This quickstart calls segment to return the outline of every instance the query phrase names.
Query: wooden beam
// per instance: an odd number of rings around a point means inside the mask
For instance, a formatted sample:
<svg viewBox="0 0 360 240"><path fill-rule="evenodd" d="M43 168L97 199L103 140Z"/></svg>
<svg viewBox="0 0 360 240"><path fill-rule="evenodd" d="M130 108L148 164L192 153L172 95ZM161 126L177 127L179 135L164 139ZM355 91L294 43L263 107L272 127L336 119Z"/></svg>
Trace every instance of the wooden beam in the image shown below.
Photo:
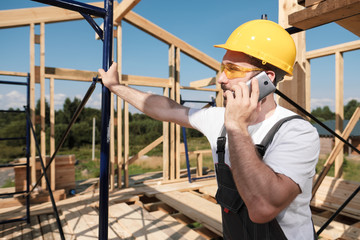
<svg viewBox="0 0 360 240"><path fill-rule="evenodd" d="M204 87L214 85L216 84L216 77L211 77L213 78L208 78L204 79L191 82L190 83L190 87Z"/></svg>
<svg viewBox="0 0 360 240"><path fill-rule="evenodd" d="M194 87L180 86L180 89L191 90L205 91L214 92L219 92L219 89L202 88L198 87Z"/></svg>
<svg viewBox="0 0 360 240"><path fill-rule="evenodd" d="M135 155L131 158L129 160L129 165L130 165L150 151L161 143L163 142L163 136L160 137L151 143L141 150Z"/></svg>
<svg viewBox="0 0 360 240"><path fill-rule="evenodd" d="M360 14L354 16L335 22L339 25L353 33L359 37L360 37Z"/></svg>
<svg viewBox="0 0 360 240"><path fill-rule="evenodd" d="M45 24L42 22L40 25L40 113L41 119L40 132L40 136L41 154L43 157L43 159L45 159L46 151L46 144L45 113ZM46 183L45 178L42 178L42 185L43 189L46 189ZM43 164L47 165L47 161Z"/></svg>
<svg viewBox="0 0 360 240"><path fill-rule="evenodd" d="M328 1L323 1L313 6L293 13L289 15L289 24L296 27L306 30L312 28L329 23L341 20L359 14L360 10L360 0L341 0L343 1L335 0L326 0Z"/></svg>
<svg viewBox="0 0 360 240"><path fill-rule="evenodd" d="M220 63L214 59L195 48L190 45L177 37L173 35L151 22L137 14L131 11L124 16L124 20L125 20L136 27L163 42L170 45L172 44L176 47L180 48L182 52L211 68L216 71L220 69Z"/></svg>
<svg viewBox="0 0 360 240"><path fill-rule="evenodd" d="M27 77L28 75L28 73L21 72L7 71L0 71L0 75L12 76Z"/></svg>
<svg viewBox="0 0 360 240"><path fill-rule="evenodd" d="M114 18L113 16L114 22L119 23L129 11L130 11L142 0L123 0L115 7L114 12Z"/></svg>
<svg viewBox="0 0 360 240"><path fill-rule="evenodd" d="M309 51L306 54L306 59L310 60L311 59L322 57L334 54L337 52L346 52L360 49L360 40L356 40L356 41L349 42L332 46L315 50Z"/></svg>
<svg viewBox="0 0 360 240"><path fill-rule="evenodd" d="M335 132L340 135L343 130L344 110L344 64L343 53L337 52L335 55ZM343 163L343 149L341 149L337 156L335 163L335 168L334 177L339 178L341 177L343 171L342 167ZM337 138L335 138L335 145L341 141Z"/></svg>
<svg viewBox="0 0 360 240"><path fill-rule="evenodd" d="M86 81L88 82L93 80L91 79L99 74L96 72L80 70L69 69L61 68L45 67L45 77L47 78L51 78L67 80L82 81ZM36 83L39 83L40 66L36 66L35 69L35 75Z"/></svg>
<svg viewBox="0 0 360 240"><path fill-rule="evenodd" d="M24 8L23 9L7 10L0 11L0 29L3 28L27 26L30 24L35 24L43 22L44 23L51 23L68 21L75 20L81 20L83 19L82 15L75 11L68 10L57 7L51 7ZM105 3L101 2L94 2L88 4L99 7L103 7Z"/></svg>
<svg viewBox="0 0 360 240"><path fill-rule="evenodd" d="M34 131L36 127L35 124L35 70L35 24L31 23L30 26L30 37L29 35L30 43L29 49L30 57L30 110L30 114L31 120L34 125ZM31 135L30 146L30 152L31 158L30 162L31 170L31 183L34 184L36 183L36 165L35 167L36 161L35 157L36 155L36 150L35 139L32 133Z"/></svg>
<svg viewBox="0 0 360 240"><path fill-rule="evenodd" d="M171 85L171 81L170 83L169 79L152 77L137 76L131 75L122 75L121 79L121 83L129 85L145 86L158 87L170 87Z"/></svg>

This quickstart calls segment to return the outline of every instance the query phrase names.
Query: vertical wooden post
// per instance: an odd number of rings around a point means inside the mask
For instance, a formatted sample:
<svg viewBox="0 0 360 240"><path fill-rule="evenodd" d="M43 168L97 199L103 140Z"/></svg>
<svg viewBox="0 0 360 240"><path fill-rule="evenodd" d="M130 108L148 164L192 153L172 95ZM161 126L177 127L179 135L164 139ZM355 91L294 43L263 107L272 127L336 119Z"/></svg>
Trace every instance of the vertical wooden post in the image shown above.
<svg viewBox="0 0 360 240"><path fill-rule="evenodd" d="M181 129L180 125L176 124L175 135L176 136L175 143L175 162L176 160L175 169L175 177L176 179L180 179L180 169L181 165L180 150L180 143ZM175 98L176 102L180 104L180 48L176 48L175 59L175 86Z"/></svg>
<svg viewBox="0 0 360 240"><path fill-rule="evenodd" d="M170 162L169 166L170 174L170 180L174 180L175 178L175 125L174 123L170 123L170 139L169 143L170 147ZM169 49L169 78L171 83L170 94L170 98L174 100L175 100L175 87L176 89L175 82L175 56L174 58L175 50L175 46L171 45Z"/></svg>
<svg viewBox="0 0 360 240"><path fill-rule="evenodd" d="M202 177L203 175L203 153L199 152L201 153L197 153L196 159L197 161L196 176L198 177Z"/></svg>
<svg viewBox="0 0 360 240"><path fill-rule="evenodd" d="M305 103L305 109L309 112L311 112L311 65L310 60L306 59L305 66L305 72L306 70L305 77L305 83L306 87L305 94L306 98Z"/></svg>
<svg viewBox="0 0 360 240"><path fill-rule="evenodd" d="M41 155L43 159L45 165L47 164L46 157L46 142L45 121L45 25L42 21L42 23L40 23L40 91L40 108L41 130L40 138L41 146ZM46 190L46 183L45 178L42 178L42 188Z"/></svg>
<svg viewBox="0 0 360 240"><path fill-rule="evenodd" d="M117 97L117 162L116 160L117 168L117 178L118 176L117 183L117 187L120 188L122 187L122 167L123 165L122 148L122 106L123 102L121 98L119 97Z"/></svg>
<svg viewBox="0 0 360 240"><path fill-rule="evenodd" d="M30 47L29 45L30 51L30 115L31 121L35 131L35 26L32 22L32 24L30 24ZM30 161L31 171L31 182L33 186L36 182L36 151L35 140L33 135L31 132L31 140L30 153L31 157Z"/></svg>
<svg viewBox="0 0 360 240"><path fill-rule="evenodd" d="M164 181L168 181L169 179L169 122L165 122L164 120L163 125L163 179ZM169 97L169 88L167 87L165 87L163 93L163 94L165 97Z"/></svg>
<svg viewBox="0 0 360 240"><path fill-rule="evenodd" d="M50 79L50 156L52 156L54 154L55 150L55 118L54 99L54 79L52 76ZM50 171L51 179L51 190L54 191L55 189L55 180L56 182L55 173L55 161L52 165L51 163Z"/></svg>
<svg viewBox="0 0 360 240"><path fill-rule="evenodd" d="M114 95L112 92L110 95L110 191L112 191L114 190L115 180L115 153L114 128Z"/></svg>
<svg viewBox="0 0 360 240"><path fill-rule="evenodd" d="M128 187L129 185L129 174L128 170L129 166L128 167L129 161L129 107L127 102L125 100L124 105L124 125L125 123L124 130L124 160L125 164L124 169L124 183L125 187Z"/></svg>
<svg viewBox="0 0 360 240"><path fill-rule="evenodd" d="M336 90L335 99L335 117L336 123L335 132L340 135L342 135L341 134L343 130L344 108L343 93L343 82L344 66L343 53L339 52L336 52L335 57L335 76L336 74L335 81L335 92ZM343 149L341 149L335 161L335 168L334 175L336 178L340 178L342 176L343 168L342 169L343 161ZM340 141L339 139L335 138L335 145Z"/></svg>
<svg viewBox="0 0 360 240"><path fill-rule="evenodd" d="M118 179L118 188L122 188L122 169L124 165L125 178L124 176L124 185L128 184L128 168L125 169L124 163L128 158L129 152L128 148L129 140L129 135L128 130L129 124L128 113L125 113L129 107L125 101L124 106L124 118L125 124L124 128L125 134L124 139L125 145L124 150L124 159L122 153L123 142L122 138L123 134L123 123L122 108L123 102L121 98L117 96L117 158L117 165L118 171L117 169ZM116 35L117 39L117 57L119 80L121 83L122 73L122 20L118 23Z"/></svg>
<svg viewBox="0 0 360 240"><path fill-rule="evenodd" d="M305 31L303 31L292 35L296 46L297 51L293 74L293 77L286 77L278 86L279 90L283 92L286 96L291 96L294 101L298 104L304 108L306 108L306 92L305 92L307 88L305 78L306 47L305 40ZM288 15L295 11L303 10L303 7L297 4L297 0L279 0L279 24L284 28L289 28L288 19ZM279 104L295 112L300 113L296 108L288 103L284 99L279 99Z"/></svg>

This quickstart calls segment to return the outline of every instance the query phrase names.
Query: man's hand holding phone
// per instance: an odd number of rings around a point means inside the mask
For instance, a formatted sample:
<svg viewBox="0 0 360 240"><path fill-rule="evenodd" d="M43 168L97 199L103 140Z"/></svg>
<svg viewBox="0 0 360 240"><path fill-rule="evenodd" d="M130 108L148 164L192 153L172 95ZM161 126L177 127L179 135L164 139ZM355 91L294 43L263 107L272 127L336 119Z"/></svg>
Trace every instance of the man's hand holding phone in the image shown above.
<svg viewBox="0 0 360 240"><path fill-rule="evenodd" d="M258 114L261 109L261 100L271 93L275 91L275 87L271 80L264 71L262 72L247 82L241 82L237 85L232 86L232 92L229 91L225 92L227 101L225 113L225 124L227 129L230 130L230 128L241 129L242 131L247 133L247 127L255 122L258 118Z"/></svg>

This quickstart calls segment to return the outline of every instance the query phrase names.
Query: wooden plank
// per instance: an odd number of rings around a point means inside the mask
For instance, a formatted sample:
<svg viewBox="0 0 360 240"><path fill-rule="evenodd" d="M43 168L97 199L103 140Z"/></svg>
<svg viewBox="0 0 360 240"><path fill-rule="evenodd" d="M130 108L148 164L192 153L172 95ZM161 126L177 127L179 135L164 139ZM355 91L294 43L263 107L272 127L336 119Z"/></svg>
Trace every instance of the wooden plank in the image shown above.
<svg viewBox="0 0 360 240"><path fill-rule="evenodd" d="M92 230L88 225L85 219L85 216L82 216L76 207L75 205L72 206L68 208L64 208L63 211L64 217L69 227L74 234L77 240L78 239L98 239L96 235L97 233L93 231Z"/></svg>
<svg viewBox="0 0 360 240"><path fill-rule="evenodd" d="M30 24L34 24L43 22L44 23L51 23L67 21L76 20L81 20L84 18L78 12L64 9L58 7L54 7L45 7L27 8L11 10L6 10L0 11L0 28L6 28L13 27L26 26ZM88 4L103 8L104 4L103 2L94 2Z"/></svg>
<svg viewBox="0 0 360 240"><path fill-rule="evenodd" d="M7 71L0 71L0 75L12 76L27 77L28 75L28 73L21 72Z"/></svg>
<svg viewBox="0 0 360 240"><path fill-rule="evenodd" d="M217 186L205 186L207 187L203 187L199 189L200 192L208 195L214 198L215 198L216 193L218 188Z"/></svg>
<svg viewBox="0 0 360 240"><path fill-rule="evenodd" d="M121 213L121 217L117 221L129 232L137 239L144 239L148 240L155 239L153 240L163 239L167 239L167 235L156 227L152 221L150 221L144 216L138 213L132 208L125 203L118 204L109 206L109 212L111 216L114 216L113 213L117 212Z"/></svg>
<svg viewBox="0 0 360 240"><path fill-rule="evenodd" d="M171 239L176 240L174 239L183 240L187 240L189 239L185 237L164 223L162 219L157 218L153 215L143 208L137 205L131 205L130 207L132 208L138 213L145 219L150 223L148 224L152 224L162 231L167 235L166 239Z"/></svg>
<svg viewBox="0 0 360 240"><path fill-rule="evenodd" d="M200 197L188 192L182 192L182 193L174 191L162 194L156 194L156 197L170 206L176 209L180 212L192 219L204 225L204 226L220 236L222 236L221 210L220 206Z"/></svg>
<svg viewBox="0 0 360 240"><path fill-rule="evenodd" d="M169 122L165 122L164 120L163 125L163 180L166 181L170 179L169 176L170 171L169 166L169 126ZM169 88L167 87L165 87L163 92L163 96L168 97L169 97Z"/></svg>
<svg viewBox="0 0 360 240"><path fill-rule="evenodd" d="M358 183L347 181L326 176L323 181L320 187L311 201L311 205L316 207L334 212L342 205L345 201L358 187ZM348 204L342 211L341 214L360 220L360 195L356 195Z"/></svg>
<svg viewBox="0 0 360 240"><path fill-rule="evenodd" d="M190 82L190 87L195 87L199 88L208 86L215 85L216 83L216 78L214 77L210 77L212 78L208 78L200 80Z"/></svg>
<svg viewBox="0 0 360 240"><path fill-rule="evenodd" d="M337 24L348 30L359 37L360 37L360 27L359 29L360 21L360 14L358 14L356 15L345 19L339 20L341 21L336 21Z"/></svg>
<svg viewBox="0 0 360 240"><path fill-rule="evenodd" d="M336 21L359 14L360 10L360 0L344 0L340 1L336 0L328 0L319 3L315 6L304 9L293 13L289 15L289 24L291 25L305 30Z"/></svg>
<svg viewBox="0 0 360 240"><path fill-rule="evenodd" d="M42 22L40 25L40 148L41 154L45 159L46 154L46 144L45 113L45 24ZM47 189L45 177L43 177L41 181L41 185L43 189ZM47 161L45 160L44 165L47 165ZM51 182L50 181L50 188L52 184ZM53 183L54 186L56 184L54 183ZM41 172L43 172L42 169Z"/></svg>
<svg viewBox="0 0 360 240"><path fill-rule="evenodd" d="M325 0L305 0L305 7L309 7L317 4L323 1L327 1Z"/></svg>
<svg viewBox="0 0 360 240"><path fill-rule="evenodd" d="M141 0L122 0L118 5L114 7L114 11L113 16L114 22L119 23L127 13L133 9Z"/></svg>
<svg viewBox="0 0 360 240"><path fill-rule="evenodd" d="M278 89L286 95L288 96L292 96L292 100L304 108L306 107L306 92L305 69L304 69L306 58L305 33L304 31L292 35L297 50L296 55L292 77L286 76L283 81L279 82ZM283 28L287 29L291 25L288 20L288 15L303 8L303 7L297 5L296 0L278 0L279 12L279 23ZM283 99L277 96L277 100L280 105L301 115L303 115L300 111Z"/></svg>
<svg viewBox="0 0 360 240"><path fill-rule="evenodd" d="M81 70L69 69L63 68L45 67L45 77L47 78L51 78L67 80L82 81L91 82L93 78L97 76L98 74L97 72ZM35 75L36 83L40 83L40 68L39 66L35 66Z"/></svg>
<svg viewBox="0 0 360 240"><path fill-rule="evenodd" d="M151 143L141 150L131 158L129 160L129 165L130 165L143 156L157 146L163 142L163 136L160 137Z"/></svg>
<svg viewBox="0 0 360 240"><path fill-rule="evenodd" d="M110 167L109 171L110 175L110 186L109 191L113 191L115 186L115 137L115 133L114 114L114 93L111 93L110 91L110 147L109 145L110 151L109 149L110 155L109 159L110 161L109 165Z"/></svg>
<svg viewBox="0 0 360 240"><path fill-rule="evenodd" d="M124 19L128 22L141 30L162 41L167 44L172 45L172 44L176 47L180 48L182 52L202 63L214 70L218 71L220 68L220 62L219 62L197 49L175 36L166 31L158 26L137 14L131 11L125 15Z"/></svg>
<svg viewBox="0 0 360 240"><path fill-rule="evenodd" d="M43 214L41 215L39 215L39 220L41 228L41 231L44 239L52 240L56 240L55 239L53 236L49 221L47 215Z"/></svg>
<svg viewBox="0 0 360 240"><path fill-rule="evenodd" d="M55 117L54 98L54 78L50 78L50 124L50 156L54 156L53 155L55 151ZM55 190L56 182L56 180L55 175L56 175L55 171L55 167L56 163L55 164L51 164L50 169L51 183L51 187L52 191Z"/></svg>
<svg viewBox="0 0 360 240"><path fill-rule="evenodd" d="M180 152L180 144L181 130L181 126L177 124L175 124L175 175L175 179L180 179L180 168L181 163ZM177 46L177 48L175 48L175 84L174 88L175 92L175 101L179 104L181 104L180 87L180 50Z"/></svg>
<svg viewBox="0 0 360 240"><path fill-rule="evenodd" d="M195 231L183 224L179 222L174 218L170 215L162 211L155 211L150 213L155 217L165 225L166 225L183 236L184 238L188 239L201 240L205 240L205 238L203 237Z"/></svg>
<svg viewBox="0 0 360 240"><path fill-rule="evenodd" d="M123 103L121 98L117 96L117 150L117 169L118 178L117 187L120 188L122 187L122 170L124 162L123 155L122 156L123 148L123 138L122 140L123 132L123 126L122 121L123 123L122 107ZM121 23L118 24L116 36L117 34L117 61L119 64L117 65L118 69L119 79L120 83L122 80L122 27Z"/></svg>
<svg viewBox="0 0 360 240"><path fill-rule="evenodd" d="M336 52L335 57L335 132L340 135L343 130L344 110L344 62L343 53L339 52ZM337 155L335 162L334 176L337 178L341 177L343 172L344 152L342 148ZM341 141L337 138L335 138L335 146Z"/></svg>
<svg viewBox="0 0 360 240"><path fill-rule="evenodd" d="M306 54L306 59L310 60L316 58L328 56L336 53L337 52L345 52L352 51L360 49L360 40L356 40L356 41L349 42L331 46L329 47L319 49L310 51L309 50Z"/></svg>
<svg viewBox="0 0 360 240"><path fill-rule="evenodd" d="M360 228L355 227L334 221L330 223L330 224L320 235L321 239L359 239L360 237ZM323 224L327 221L327 218L324 218L313 214L312 218L314 223L315 231L318 231Z"/></svg>
<svg viewBox="0 0 360 240"><path fill-rule="evenodd" d="M41 229L39 221L38 216L31 216L30 219L30 223L32 231L31 230L32 235L32 239L34 240L38 240L43 239L42 236Z"/></svg>
<svg viewBox="0 0 360 240"><path fill-rule="evenodd" d="M22 235L22 239L32 239L31 232L31 225L24 221L23 223L22 221L21 227Z"/></svg>
<svg viewBox="0 0 360 240"><path fill-rule="evenodd" d="M180 86L180 89L190 90L203 91L215 92L219 92L220 91L219 89L203 88L198 87L194 87Z"/></svg>
<svg viewBox="0 0 360 240"><path fill-rule="evenodd" d="M32 22L32 24L30 24L30 37L29 35L30 41L30 94L30 115L31 121L33 124L34 131L36 130L35 119L35 44L34 40L35 30L35 26ZM36 181L37 181L36 176L36 159L35 161L36 153L35 139L33 135L34 134L30 134L30 164L31 170L30 168L31 185L35 185Z"/></svg>

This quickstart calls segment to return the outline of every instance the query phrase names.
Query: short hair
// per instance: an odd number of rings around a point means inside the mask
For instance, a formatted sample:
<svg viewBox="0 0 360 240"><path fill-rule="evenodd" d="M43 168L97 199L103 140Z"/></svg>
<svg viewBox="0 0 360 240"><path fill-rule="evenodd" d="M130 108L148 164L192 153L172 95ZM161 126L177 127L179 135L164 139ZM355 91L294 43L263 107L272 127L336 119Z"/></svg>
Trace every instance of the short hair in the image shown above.
<svg viewBox="0 0 360 240"><path fill-rule="evenodd" d="M267 63L264 65L262 60L259 59L252 56L248 55L249 59L249 63L259 68L261 68L265 70L270 70L274 72L275 74L274 85L277 86L277 83L283 80L286 74L287 74L286 72L271 64Z"/></svg>

